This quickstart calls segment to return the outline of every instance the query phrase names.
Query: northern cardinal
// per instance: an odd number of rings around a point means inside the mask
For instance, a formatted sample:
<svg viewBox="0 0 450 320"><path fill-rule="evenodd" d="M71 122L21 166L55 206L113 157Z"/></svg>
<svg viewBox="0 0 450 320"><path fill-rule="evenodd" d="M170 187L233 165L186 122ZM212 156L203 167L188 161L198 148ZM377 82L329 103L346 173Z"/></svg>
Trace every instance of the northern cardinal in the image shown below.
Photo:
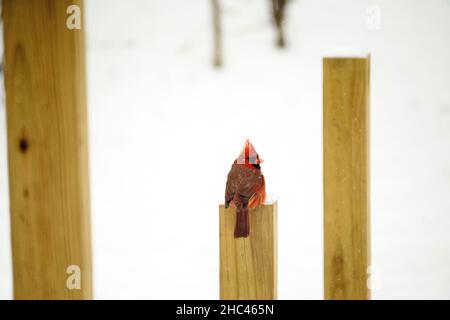
<svg viewBox="0 0 450 320"><path fill-rule="evenodd" d="M228 175L225 194L225 208L229 208L230 204L236 208L236 223L234 233L234 238L244 237L248 237L250 232L248 209L256 207L265 202L266 195L265 188L265 180L260 165L263 161L259 156L250 141L247 139L243 149L239 156L234 162Z"/></svg>

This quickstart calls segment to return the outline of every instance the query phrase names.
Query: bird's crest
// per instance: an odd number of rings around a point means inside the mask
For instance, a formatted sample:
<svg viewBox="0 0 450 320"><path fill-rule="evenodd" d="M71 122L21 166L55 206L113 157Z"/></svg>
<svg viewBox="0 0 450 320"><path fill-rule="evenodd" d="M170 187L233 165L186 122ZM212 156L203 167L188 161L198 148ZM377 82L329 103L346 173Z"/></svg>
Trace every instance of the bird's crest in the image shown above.
<svg viewBox="0 0 450 320"><path fill-rule="evenodd" d="M258 164L258 155L254 147L248 138L245 141L244 147L237 160L238 165L239 164Z"/></svg>

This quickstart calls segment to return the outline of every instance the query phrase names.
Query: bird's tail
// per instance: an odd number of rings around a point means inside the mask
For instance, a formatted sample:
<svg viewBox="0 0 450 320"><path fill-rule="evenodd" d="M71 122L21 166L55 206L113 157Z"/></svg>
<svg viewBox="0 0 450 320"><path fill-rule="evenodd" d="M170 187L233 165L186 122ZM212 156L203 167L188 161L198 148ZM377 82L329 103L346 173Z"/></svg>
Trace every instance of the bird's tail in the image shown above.
<svg viewBox="0 0 450 320"><path fill-rule="evenodd" d="M244 237L248 237L249 235L250 228L249 221L249 215L248 208L247 204L242 206L237 206L236 211L236 223L235 227L234 236L236 238Z"/></svg>

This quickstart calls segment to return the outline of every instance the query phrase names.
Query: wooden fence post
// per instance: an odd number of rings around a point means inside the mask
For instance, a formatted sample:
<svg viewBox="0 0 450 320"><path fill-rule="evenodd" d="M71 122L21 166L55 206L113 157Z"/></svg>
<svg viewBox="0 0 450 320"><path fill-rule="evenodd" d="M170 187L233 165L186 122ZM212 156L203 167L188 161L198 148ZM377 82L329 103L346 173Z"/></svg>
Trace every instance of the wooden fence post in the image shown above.
<svg viewBox="0 0 450 320"><path fill-rule="evenodd" d="M360 58L331 58L323 58L323 102L324 210L324 293L325 299L370 299L370 291L368 287L368 268L370 264L369 184L369 91L370 57Z"/></svg>
<svg viewBox="0 0 450 320"><path fill-rule="evenodd" d="M14 285L14 298L19 299L87 299L92 297L88 167L85 78L85 53L83 28L68 30L66 23L68 6L75 5L82 9L83 0L2 0L5 58L4 63L6 95L11 221Z"/></svg>
<svg viewBox="0 0 450 320"><path fill-rule="evenodd" d="M233 300L237 299L264 300L277 299L277 202L272 204L264 205L250 210L250 235L246 238L234 238L234 230L236 218L236 214L235 209L230 208L226 209L221 204L219 209L220 219L220 299Z"/></svg>

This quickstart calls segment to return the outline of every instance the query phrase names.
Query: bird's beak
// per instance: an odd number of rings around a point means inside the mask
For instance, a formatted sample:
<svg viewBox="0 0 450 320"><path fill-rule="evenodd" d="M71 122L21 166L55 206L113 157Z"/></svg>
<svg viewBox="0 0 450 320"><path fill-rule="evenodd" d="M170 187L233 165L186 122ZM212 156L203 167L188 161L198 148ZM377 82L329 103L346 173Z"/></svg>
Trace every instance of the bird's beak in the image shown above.
<svg viewBox="0 0 450 320"><path fill-rule="evenodd" d="M258 163L262 163L265 161L261 158L259 158L258 161Z"/></svg>

